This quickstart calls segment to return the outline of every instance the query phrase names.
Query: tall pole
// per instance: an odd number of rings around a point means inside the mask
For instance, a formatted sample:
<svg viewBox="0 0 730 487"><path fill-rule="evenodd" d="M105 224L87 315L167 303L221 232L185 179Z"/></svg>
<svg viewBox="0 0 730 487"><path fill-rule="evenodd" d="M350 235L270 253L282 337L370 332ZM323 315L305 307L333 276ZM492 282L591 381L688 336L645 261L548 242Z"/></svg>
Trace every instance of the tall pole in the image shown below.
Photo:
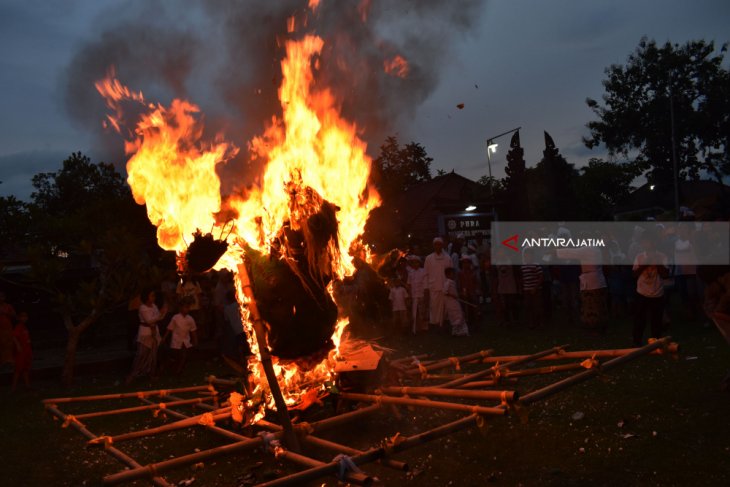
<svg viewBox="0 0 730 487"><path fill-rule="evenodd" d="M491 163L491 150L490 148L492 143L492 139L488 139L487 142L487 148L488 168L488 173L490 181L490 185L491 183L492 176Z"/></svg>
<svg viewBox="0 0 730 487"><path fill-rule="evenodd" d="M670 91L670 112L671 134L672 154L674 185L674 198L675 220L679 220L679 174L677 154L676 148L675 127L674 105L673 100L673 96Z"/></svg>
<svg viewBox="0 0 730 487"><path fill-rule="evenodd" d="M252 324L259 351L259 358L263 367L266 379L275 403L279 420L283 429L284 439L288 448L295 452L301 451L299 445L278 380L276 376L268 346L267 334L264 323L261 317L254 297L250 279L245 263L241 263L237 267L241 290L248 299L249 318Z"/></svg>

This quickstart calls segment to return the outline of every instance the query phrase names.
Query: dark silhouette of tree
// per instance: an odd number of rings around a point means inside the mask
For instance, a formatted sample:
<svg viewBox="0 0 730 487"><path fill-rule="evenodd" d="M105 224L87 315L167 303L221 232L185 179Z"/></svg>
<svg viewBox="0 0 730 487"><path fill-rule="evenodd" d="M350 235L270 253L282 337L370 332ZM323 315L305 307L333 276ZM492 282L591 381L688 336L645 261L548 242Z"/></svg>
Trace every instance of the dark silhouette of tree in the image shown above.
<svg viewBox="0 0 730 487"><path fill-rule="evenodd" d="M545 131L545 141L546 147L543 153L543 157L533 170L528 171L528 191L530 195L531 213L533 217L539 220L553 221L560 220L575 220L578 215L578 201L575 194L574 186L577 173L573 165L568 163L558 150L551 136Z"/></svg>
<svg viewBox="0 0 730 487"><path fill-rule="evenodd" d="M65 160L60 171L36 174L31 181L35 189L28 204L32 227L30 254L33 277L38 286L50 294L62 319L68 334L65 361L62 374L64 384L69 385L73 381L76 350L82 333L96 323L105 313L126 302L141 286L154 281L158 274L149 257L159 251L155 238L155 229L148 221L143 208L135 203L123 177L110 164L93 164L87 156L77 152Z"/></svg>
<svg viewBox="0 0 730 487"><path fill-rule="evenodd" d="M674 180L672 153L672 128L676 144L679 177L697 179L704 168L719 179L722 174L730 174L730 72L722 66L726 44L716 53L713 42L691 41L682 45L666 43L662 46L643 38L635 52L629 56L626 65L613 65L606 69L605 90L602 104L590 98L585 101L599 119L587 123L591 136L583 140L589 149L603 144L612 154L621 154L627 158L635 155L635 160L650 182L667 183Z"/></svg>
<svg viewBox="0 0 730 487"><path fill-rule="evenodd" d="M0 244L0 253L21 247L27 243L27 238L30 228L30 217L28 205L24 202L11 195L6 197L0 195Z"/></svg>
<svg viewBox="0 0 730 487"><path fill-rule="evenodd" d="M506 176L503 183L504 187L503 197L504 201L504 218L507 220L518 221L523 221L529 218L529 197L527 183L526 164L524 158L524 151L520 145L519 131L516 131L513 135L510 142L510 149L506 155L507 163L505 170Z"/></svg>
<svg viewBox="0 0 730 487"><path fill-rule="evenodd" d="M581 203L579 209L579 219L584 220L607 220L612 218L612 211L615 205L628 196L632 189L631 183L641 174L641 169L634 163L615 163L596 158L591 158L587 165L579 169L579 176L574 180L576 195Z"/></svg>
<svg viewBox="0 0 730 487"><path fill-rule="evenodd" d="M381 147L380 155L374 162L374 171L376 178L376 185L381 193L382 197L386 200L406 190L416 184L431 179L430 166L433 159L429 157L424 147L418 143L412 142L401 147L396 136L389 136Z"/></svg>

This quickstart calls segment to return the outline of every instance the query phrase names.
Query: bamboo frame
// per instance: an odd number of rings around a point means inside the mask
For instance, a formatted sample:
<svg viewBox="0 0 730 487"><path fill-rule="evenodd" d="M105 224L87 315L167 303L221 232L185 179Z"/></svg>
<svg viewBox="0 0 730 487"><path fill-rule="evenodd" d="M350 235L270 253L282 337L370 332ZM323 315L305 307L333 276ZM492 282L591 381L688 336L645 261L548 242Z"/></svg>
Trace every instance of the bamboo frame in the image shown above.
<svg viewBox="0 0 730 487"><path fill-rule="evenodd" d="M291 434L296 436L296 445L336 454L348 455L351 462L358 466L376 461L390 468L407 471L408 464L390 457L395 454L479 423L484 416L503 416L514 406L532 404L644 355L677 351L668 337L639 348L599 351L561 352L562 346L529 355L503 356L511 359L497 363L483 370L460 376L444 384L432 386L381 386L376 394L342 392L334 396L348 403L364 402L373 404L308 424L291 425ZM268 445L269 441L285 439L286 431L284 425L263 420L253 426L268 432L265 436L250 437L225 428L231 408L216 408L208 403L218 400L216 386L231 387L238 383L210 376L208 385L165 390L51 399L43 401L50 414L60 419L129 468L104 477L103 483L109 485L145 479L164 487L171 486L160 474L188 465ZM468 413L464 417L410 437L402 437L396 442L389 441L377 447L363 450L316 436L321 432L340 429L382 410L387 405L394 408L398 406L435 408ZM142 465L117 448L117 443L136 438L150 438L166 432L203 425L204 429L230 441L224 445L148 464ZM81 423L80 419L139 413L158 409L177 419L172 423L113 436L96 436ZM340 472L343 467L339 460L323 461L300 451L293 451L289 443L284 442L284 446L275 448L275 455L305 469L259 485L268 486L296 485ZM567 372L587 368L547 386L522 394L515 390L484 390L483 387L493 387L503 379L513 381L520 377ZM136 397L144 406L95 411L72 416L61 411L57 404L99 402ZM516 366L539 360L551 360L555 357L565 358L569 352L571 358L592 358L591 364L571 363L512 370ZM365 473L346 470L343 480L356 485L371 485L373 478ZM454 359L430 361L435 370L454 363ZM202 408L207 414L185 414L174 408ZM500 401L496 406L467 404L468 400L479 401ZM187 398L175 394L196 393L208 391L210 396ZM477 362L486 360L488 364L500 357L480 357ZM431 400L432 396L451 398L448 402ZM155 397L164 397L168 402L156 403ZM601 364L596 357L609 358ZM216 424L209 422L211 418L224 423ZM473 357L484 352L464 356Z"/></svg>

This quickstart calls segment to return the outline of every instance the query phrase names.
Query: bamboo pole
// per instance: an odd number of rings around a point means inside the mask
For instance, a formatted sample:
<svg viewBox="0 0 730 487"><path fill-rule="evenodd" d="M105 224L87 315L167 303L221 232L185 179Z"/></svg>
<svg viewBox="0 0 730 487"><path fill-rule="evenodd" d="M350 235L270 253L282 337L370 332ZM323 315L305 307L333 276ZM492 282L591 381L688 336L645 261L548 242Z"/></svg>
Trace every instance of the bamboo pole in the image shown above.
<svg viewBox="0 0 730 487"><path fill-rule="evenodd" d="M314 468L325 466L327 465L326 463L297 453L284 450L277 455L278 458L283 458L307 467ZM347 482L368 487L372 485L373 481L373 478L363 473L355 472L345 472L343 480Z"/></svg>
<svg viewBox="0 0 730 487"><path fill-rule="evenodd" d="M591 368L528 394L521 399L519 403L527 405L563 390L568 387L593 377L603 372L611 369L666 346L670 343L671 337L666 337L657 340L642 347L638 348L627 354L619 356L600 365L599 367Z"/></svg>
<svg viewBox="0 0 730 487"><path fill-rule="evenodd" d="M407 406L414 406L466 412L482 415L492 415L501 416L507 413L506 409L495 407L488 407L456 403L399 397L388 396L384 395L375 395L355 393L340 393L339 396L343 399L355 401L369 402L389 404L397 404Z"/></svg>
<svg viewBox="0 0 730 487"><path fill-rule="evenodd" d="M357 449L338 443L311 435L308 435L303 438L303 442L309 445L331 451L337 453L343 453L352 456L364 454L364 451ZM409 471L409 465L405 462L387 458L382 458L378 462L390 468L401 471Z"/></svg>
<svg viewBox="0 0 730 487"><path fill-rule="evenodd" d="M425 372L429 372L440 369L452 367L456 367L457 364L463 364L483 360L493 353L493 349L489 349L458 357L454 357L437 361L427 365L422 365L422 367L412 366L405 371L409 375L421 375Z"/></svg>
<svg viewBox="0 0 730 487"><path fill-rule="evenodd" d="M263 367L270 391L274 399L279 420L284 430L284 440L289 449L296 452L300 451L298 440L294 432L286 403L283 397L273 365L268 346L267 334L256 303L246 265L241 263L238 267L238 274L241 290L248 300L249 317L253 326L259 352L259 358Z"/></svg>
<svg viewBox="0 0 730 487"><path fill-rule="evenodd" d="M210 391L212 395L216 393L214 389L212 391L210 385L204 386L195 386L171 389L165 389L112 394L72 397L43 399L42 404L57 404L77 402L105 400L132 398L139 398L159 396L165 397L171 393L180 393L202 391Z"/></svg>
<svg viewBox="0 0 730 487"><path fill-rule="evenodd" d="M113 457L126 466L133 469L142 467L135 459L109 444L105 444L104 449L109 455ZM78 432L91 441L97 439L98 437L77 421L70 421L69 424ZM66 422L67 416L54 405L48 404L45 409L62 421ZM168 483L165 479L155 474L151 479L154 485L161 487L172 487L172 484Z"/></svg>
<svg viewBox="0 0 730 487"><path fill-rule="evenodd" d="M305 428L301 440L303 443L332 451L336 453L341 453L349 455L358 455L363 453L363 451L338 443L337 443L314 436ZM388 467L403 471L407 471L409 468L407 463L389 459L383 459L379 462ZM270 431L282 431L281 426L265 420L260 420L256 425Z"/></svg>
<svg viewBox="0 0 730 487"><path fill-rule="evenodd" d="M263 444L263 438L256 437L202 451L139 467L109 475L103 478L103 483L107 485L117 484L125 482L129 482L177 468L241 451L251 450ZM280 434L274 433L274 435L281 436Z"/></svg>
<svg viewBox="0 0 730 487"><path fill-rule="evenodd" d="M154 428L150 428L129 432L107 438L113 443L117 443L143 437L152 436L167 432L194 426L199 425L203 415L198 415ZM213 421L217 421L229 418L231 414L229 408L223 408L229 411L221 413L222 409L215 413L204 413L211 414Z"/></svg>
<svg viewBox="0 0 730 487"><path fill-rule="evenodd" d="M206 429L226 438L239 442L251 439L251 438L236 433L213 425L205 425ZM294 462L308 466L319 466L322 462L290 452L286 458ZM359 475L353 473L352 475L347 475L345 480L360 485L370 485L364 482L368 479L372 482L371 478L361 474ZM274 431L280 431L283 429L278 425L262 420L262 423ZM186 419L190 417L174 410L169 410L170 414L181 419ZM144 399L145 402L151 403L151 401ZM311 463L316 461L316 464ZM304 459L308 460L306 463ZM357 453L361 453L359 450Z"/></svg>
<svg viewBox="0 0 730 487"><path fill-rule="evenodd" d="M149 400L149 405L109 410L80 414L74 415L78 419L85 419L103 416L131 413L157 409L162 409L167 410L167 408L172 407L191 404L197 404L210 399L211 401L212 397L206 397L204 398L184 399L163 403L155 403Z"/></svg>
<svg viewBox="0 0 730 487"><path fill-rule="evenodd" d="M313 433L316 433L338 428L346 424L374 413L382 407L379 403L374 405L360 408L359 409L321 420L310 424Z"/></svg>
<svg viewBox="0 0 730 487"><path fill-rule="evenodd" d="M403 451L471 426L476 423L478 416L473 414L463 418L443 425L422 433L407 438L390 446L374 448L352 458L353 462L357 465L365 464L398 452ZM340 466L339 462L331 462L322 466L310 469L258 485L257 487L276 487L296 485L301 485L306 482L314 480L339 470Z"/></svg>
<svg viewBox="0 0 730 487"><path fill-rule="evenodd" d="M469 399L486 400L499 400L505 402L512 402L518 399L519 395L516 391L505 390L485 391L476 391L453 389L434 387L383 387L379 389L383 394L415 395L434 396L453 397Z"/></svg>
<svg viewBox="0 0 730 487"><path fill-rule="evenodd" d="M564 351L549 355L536 359L540 361L571 359L600 358L613 358L623 356L639 349L639 348L614 349L596 350L570 351ZM509 362L527 357L526 355L512 355L510 356L489 356L484 359L483 363ZM653 354L672 353L677 353L679 350L679 344L670 341L663 349L657 349L651 352Z"/></svg>
<svg viewBox="0 0 730 487"><path fill-rule="evenodd" d="M545 356L557 353L568 345L564 345L530 355L524 356L515 360L496 365L484 370L467 375L463 377L440 385L439 387L455 387L489 375L493 375L497 372L514 366L533 361Z"/></svg>

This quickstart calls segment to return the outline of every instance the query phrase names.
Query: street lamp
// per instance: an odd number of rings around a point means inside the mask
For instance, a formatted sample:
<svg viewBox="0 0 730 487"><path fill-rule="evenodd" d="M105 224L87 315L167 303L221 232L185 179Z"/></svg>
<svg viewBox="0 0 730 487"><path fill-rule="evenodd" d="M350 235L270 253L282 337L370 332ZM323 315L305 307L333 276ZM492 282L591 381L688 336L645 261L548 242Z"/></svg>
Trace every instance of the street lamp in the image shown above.
<svg viewBox="0 0 730 487"><path fill-rule="evenodd" d="M494 140L505 135L515 132L521 129L521 127L518 127L505 132L487 139L487 149L488 167L488 171L490 182L492 178L491 161L491 153L496 152L498 145Z"/></svg>

